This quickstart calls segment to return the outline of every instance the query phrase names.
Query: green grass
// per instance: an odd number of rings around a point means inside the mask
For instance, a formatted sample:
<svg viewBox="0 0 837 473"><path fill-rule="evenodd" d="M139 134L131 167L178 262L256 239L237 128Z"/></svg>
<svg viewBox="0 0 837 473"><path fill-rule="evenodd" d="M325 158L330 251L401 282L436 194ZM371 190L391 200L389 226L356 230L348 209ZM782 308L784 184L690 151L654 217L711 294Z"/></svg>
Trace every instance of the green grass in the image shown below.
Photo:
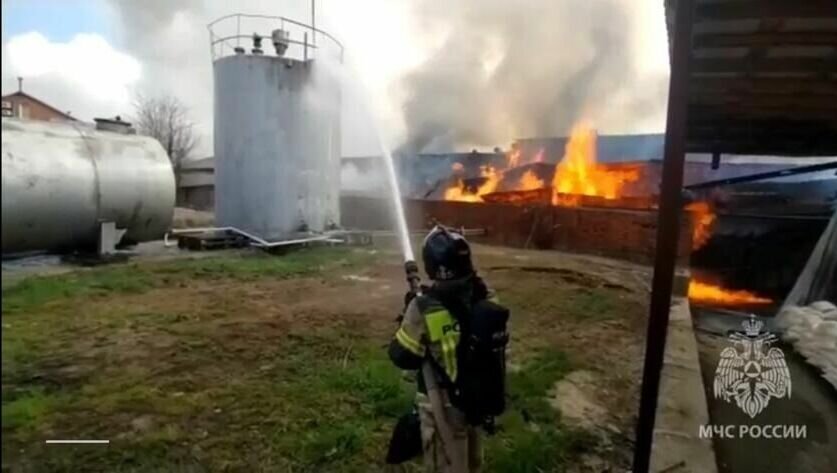
<svg viewBox="0 0 837 473"><path fill-rule="evenodd" d="M527 310L540 316L555 317L564 317L571 320L580 321L597 321L620 317L626 302L623 291L599 287L580 287L575 285L563 284L545 280L527 287L516 287L514 291L502 293L501 298L502 302L511 306L526 306Z"/></svg>
<svg viewBox="0 0 837 473"><path fill-rule="evenodd" d="M519 371L508 374L508 392L510 399L507 411L499 420L501 427L499 432L486 440L486 461L487 471L519 473L532 473L560 471L575 454L593 447L592 439L584 433L567 429L561 425L558 414L547 402L548 390L572 369L565 353L553 350L543 350L527 360Z"/></svg>
<svg viewBox="0 0 837 473"><path fill-rule="evenodd" d="M602 288L587 288L575 291L568 297L567 306L570 310L570 314L578 319L587 320L598 320L612 318L618 316L620 305L624 303L620 298L621 292Z"/></svg>
<svg viewBox="0 0 837 473"><path fill-rule="evenodd" d="M320 249L273 257L262 255L232 256L102 267L56 276L30 278L3 292L3 382L2 453L3 471L197 472L233 471L332 472L338 473L380 471L391 431L398 417L411 408L416 387L389 362L384 348L390 332L350 325L273 326L266 320L242 318L240 296L256 280L309 277L328 278L333 270L371 262L370 254L343 249ZM499 421L501 431L486 440L486 472L559 472L593 442L585 433L568 430L545 399L550 388L574 367L564 353L534 343L525 350L514 350L520 370L509 374L509 407ZM154 297L156 289L196 284L224 288L212 307L178 312L137 306L134 296ZM43 438L111 438L109 447L45 448ZM515 321L521 332L536 333L525 316ZM585 310L610 310L594 296ZM416 461L407 470L417 472L422 469Z"/></svg>
<svg viewBox="0 0 837 473"><path fill-rule="evenodd" d="M570 365L564 353L550 350L536 354L535 357L526 362L521 370L508 374L509 391L513 407L536 422L543 422L548 423L554 421L553 411L549 407L546 400L547 391L559 380L570 371Z"/></svg>
<svg viewBox="0 0 837 473"><path fill-rule="evenodd" d="M75 297L81 297L105 294L110 292L137 293L143 292L154 287L154 281L150 276L149 272L141 270L135 265L107 268L99 268L87 271L80 271L65 275L34 277L26 279L9 289L3 289L3 312L4 316L36 308L51 301Z"/></svg>
<svg viewBox="0 0 837 473"><path fill-rule="evenodd" d="M59 401L56 396L45 393L43 389L38 388L34 388L21 393L17 393L13 400L6 402L5 395L2 410L2 424L4 428L23 428L40 423L50 411Z"/></svg>
<svg viewBox="0 0 837 473"><path fill-rule="evenodd" d="M365 252L353 251L343 248L321 248L313 250L302 250L285 255L272 257L261 253L177 260L155 263L131 263L77 271L69 274L28 278L8 289L3 290L3 315L9 315L38 308L54 300L100 296L112 293L143 293L155 288L196 279L230 279L246 281L262 278L282 278L295 277L321 272L325 269L358 264L371 261L372 256Z"/></svg>

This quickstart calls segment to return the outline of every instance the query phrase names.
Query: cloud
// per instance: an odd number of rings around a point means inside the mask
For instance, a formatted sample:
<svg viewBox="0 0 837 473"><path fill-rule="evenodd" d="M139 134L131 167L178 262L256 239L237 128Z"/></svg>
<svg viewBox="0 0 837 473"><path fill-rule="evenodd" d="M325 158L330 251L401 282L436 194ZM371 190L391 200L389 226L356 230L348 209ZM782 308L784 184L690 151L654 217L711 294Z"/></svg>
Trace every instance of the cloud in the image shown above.
<svg viewBox="0 0 837 473"><path fill-rule="evenodd" d="M190 109L191 115L203 137L201 151L206 154L212 154L213 108L213 85L209 35L206 25L219 17L234 13L281 16L308 23L310 18L309 2L264 0L240 0L232 8L229 2L218 0L154 0L139 2L132 0L107 0L114 13L114 21L120 25L119 39L128 51L143 61L144 77L137 87L147 94L163 92L178 96ZM399 92L395 85L399 74L423 59L424 50L410 17L410 2L386 0L317 0L317 27L339 38L346 48L347 73L342 77L358 83L345 83L342 99L342 127L343 155L351 156L375 154L379 152L376 131L369 118L374 115L377 127L386 128L387 141L398 142L404 134ZM269 35L270 25L243 21L242 34L260 33ZM232 28L215 33L226 35L235 33L235 21ZM295 30L293 39L301 40L301 31ZM272 52L272 46L267 45L268 54ZM241 43L249 48L249 41Z"/></svg>
<svg viewBox="0 0 837 473"><path fill-rule="evenodd" d="M30 32L12 37L4 46L3 83L4 94L16 89L16 76L24 77L24 89L59 108L73 112L75 116L87 120L100 116L125 115L130 111L131 89L142 77L142 67L139 61L130 55L115 49L102 36L95 34L78 34L65 43L51 41L40 32Z"/></svg>
<svg viewBox="0 0 837 473"><path fill-rule="evenodd" d="M344 156L379 154L376 127L384 134L386 143L399 146L409 134L422 134L422 122L440 126L443 132L431 138L442 147L471 148L463 144L506 147L512 139L539 133L560 134L572 120L570 108L593 116L602 132L661 130L668 59L662 2L623 0L549 0L432 2L428 0L317 0L317 26L335 35L346 45L347 79L356 83L343 88L342 126ZM3 44L3 91L16 88L15 78L23 68L43 75L27 77L24 87L58 107L70 109L83 118L116 114L129 115L131 93L174 95L186 104L202 138L199 154L212 155L213 107L213 77L207 23L221 16L236 12L283 16L306 22L310 21L309 1L244 0L233 2L218 0L102 0L114 37L79 35L65 44L29 38L30 48L62 52L42 55L27 52L8 59L13 38ZM477 83L461 80L475 71L482 73ZM595 69L596 75L585 77L584 67ZM74 54L59 47L79 47ZM97 41L80 41L94 36Z"/></svg>

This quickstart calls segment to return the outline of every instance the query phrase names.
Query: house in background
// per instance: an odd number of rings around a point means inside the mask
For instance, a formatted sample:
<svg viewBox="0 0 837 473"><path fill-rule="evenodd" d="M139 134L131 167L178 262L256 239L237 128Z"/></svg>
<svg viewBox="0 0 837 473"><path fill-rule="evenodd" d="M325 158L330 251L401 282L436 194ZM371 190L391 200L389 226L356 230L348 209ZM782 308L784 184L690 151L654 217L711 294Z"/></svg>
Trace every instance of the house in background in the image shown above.
<svg viewBox="0 0 837 473"><path fill-rule="evenodd" d="M22 91L22 79L18 77L19 85L19 91L6 95L2 96L2 117L15 117L23 119L47 121L79 121L67 112L64 112Z"/></svg>
<svg viewBox="0 0 837 473"><path fill-rule="evenodd" d="M199 210L214 210L214 161L213 157L208 157L200 159L184 161L181 165L178 185L176 202L178 207L184 207Z"/></svg>

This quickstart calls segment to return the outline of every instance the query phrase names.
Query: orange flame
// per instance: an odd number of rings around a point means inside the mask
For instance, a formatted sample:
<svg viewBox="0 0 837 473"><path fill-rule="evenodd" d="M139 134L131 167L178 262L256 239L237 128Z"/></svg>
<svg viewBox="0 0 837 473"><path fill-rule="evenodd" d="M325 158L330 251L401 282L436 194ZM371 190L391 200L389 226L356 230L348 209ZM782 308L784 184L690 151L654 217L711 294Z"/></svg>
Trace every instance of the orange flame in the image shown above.
<svg viewBox="0 0 837 473"><path fill-rule="evenodd" d="M553 190L552 205L578 206L583 195L613 199L620 198L624 184L637 180L641 170L639 166L616 168L603 166L597 162L596 149L596 133L594 129L585 124L578 124L573 128L565 149L565 154L556 167L551 183L538 178L534 171L529 170L515 183L505 183L504 188L508 190L536 190L551 186ZM505 169L510 169L520 165L522 157L520 149L514 149L506 155L506 168L499 170L489 166L483 166L481 174L486 180L478 189L469 192L461 179L457 179L444 193L444 199L471 202L483 202L482 195L495 192L503 178ZM545 162L545 149L540 149L529 163ZM454 166L454 175L458 175L463 169L457 162Z"/></svg>
<svg viewBox="0 0 837 473"><path fill-rule="evenodd" d="M544 181L538 177L532 169L529 169L522 175L515 190L532 190L539 189L544 187Z"/></svg>
<svg viewBox="0 0 837 473"><path fill-rule="evenodd" d="M504 173L497 171L493 166L483 166L481 169L481 176L488 179L477 189L477 194L481 196L495 191Z"/></svg>
<svg viewBox="0 0 837 473"><path fill-rule="evenodd" d="M772 302L771 299L759 296L751 292L744 290L729 290L717 285L691 280L688 289L688 296L691 301L696 302L701 302L725 305L758 304L768 304Z"/></svg>
<svg viewBox="0 0 837 473"><path fill-rule="evenodd" d="M519 164L521 154L520 150L516 149L510 152L507 156L507 161L508 163L507 168L510 169L518 166Z"/></svg>
<svg viewBox="0 0 837 473"><path fill-rule="evenodd" d="M692 250L697 250L704 246L709 241L713 224L716 219L716 215L709 204L703 201L697 201L686 206L686 210L694 212L694 220L692 238Z"/></svg>
<svg viewBox="0 0 837 473"><path fill-rule="evenodd" d="M565 147L565 154L556 168L552 184L555 194L553 198L553 205L577 205L579 198L568 198L566 194L598 196L608 199L614 199L620 196L621 189L625 183L637 180L639 176L639 169L614 170L605 168L597 162L596 149L596 131L584 124L578 124L573 127L570 138Z"/></svg>
<svg viewBox="0 0 837 473"><path fill-rule="evenodd" d="M446 189L444 195L444 200L452 201L473 202L483 202L479 195L467 192L464 184L462 180L458 179L455 184Z"/></svg>
<svg viewBox="0 0 837 473"><path fill-rule="evenodd" d="M457 179L454 184L446 189L444 195L444 199L451 201L474 202L483 202L482 195L488 194L494 192L502 179L503 173L498 171L493 166L481 166L481 176L487 179L477 188L475 192L469 192L462 179Z"/></svg>

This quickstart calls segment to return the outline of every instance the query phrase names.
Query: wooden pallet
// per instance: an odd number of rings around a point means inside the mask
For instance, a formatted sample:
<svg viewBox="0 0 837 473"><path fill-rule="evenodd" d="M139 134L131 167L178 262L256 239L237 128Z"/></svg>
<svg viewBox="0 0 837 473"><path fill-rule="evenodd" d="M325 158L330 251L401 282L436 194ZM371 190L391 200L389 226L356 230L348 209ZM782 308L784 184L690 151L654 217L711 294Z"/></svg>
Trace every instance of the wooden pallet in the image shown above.
<svg viewBox="0 0 837 473"><path fill-rule="evenodd" d="M203 232L205 233L185 234L177 235L178 247L182 249L186 249L196 251L201 251L245 247L249 245L248 238L229 232Z"/></svg>
<svg viewBox="0 0 837 473"><path fill-rule="evenodd" d="M352 230L340 231L339 234L335 235L335 238L344 240L346 245L355 246L367 246L373 244L373 237L372 233L368 231Z"/></svg>

